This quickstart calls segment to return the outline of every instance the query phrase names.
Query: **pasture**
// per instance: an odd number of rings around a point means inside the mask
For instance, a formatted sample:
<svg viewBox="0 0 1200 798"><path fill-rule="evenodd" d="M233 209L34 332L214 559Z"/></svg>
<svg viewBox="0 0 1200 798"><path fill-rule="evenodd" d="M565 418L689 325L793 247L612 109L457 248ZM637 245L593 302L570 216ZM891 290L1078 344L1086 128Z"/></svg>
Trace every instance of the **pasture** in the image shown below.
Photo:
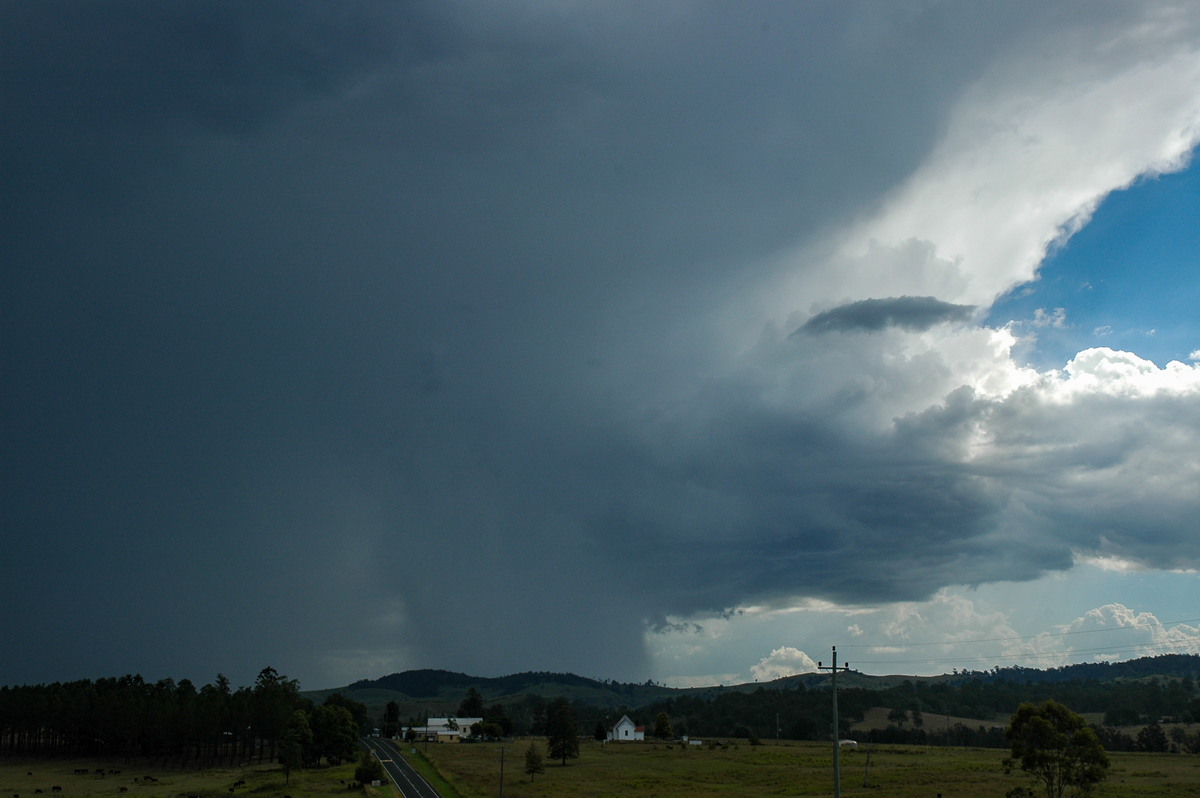
<svg viewBox="0 0 1200 798"><path fill-rule="evenodd" d="M581 756L564 765L546 760L544 773L531 780L522 770L528 739L505 744L429 745L428 758L462 798L482 798L499 795L500 748L505 750L504 798L601 798L636 795L640 798L749 798L761 796L832 796L832 749L828 744L801 742L768 743L753 748L743 740L724 748L692 747L651 742L619 744L581 743ZM1007 752L998 749L950 748L878 745L871 751L869 777L867 771L867 745L841 750L842 795L905 798L968 796L972 798L1002 798L1011 788L1032 783L1023 773L1004 775L1000 763ZM1174 754L1113 754L1108 781L1095 793L1098 798L1125 796L1200 796L1200 757ZM544 755L544 739L534 739Z"/></svg>
<svg viewBox="0 0 1200 798"><path fill-rule="evenodd" d="M362 789L349 787L353 780L355 764L293 772L288 784L279 765L213 768L206 770L180 770L116 761L10 758L0 756L0 795L4 798L129 798L276 798L362 798ZM395 793L389 789L377 790L367 788L374 798L393 798Z"/></svg>
<svg viewBox="0 0 1200 798"><path fill-rule="evenodd" d="M500 750L505 752L504 798L601 798L636 795L640 798L748 798L760 796L832 796L832 753L828 745L804 742L770 742L754 748L739 740L724 748L684 747L653 742L610 745L581 742L581 756L564 766L550 761L532 783L522 769L529 739L500 744L429 745L428 758L461 798L488 798L499 794ZM166 769L116 762L0 758L0 798L285 798L362 798L363 790L351 785L354 765L294 772L288 785L277 764L196 771ZM866 745L853 750L842 749L842 793L847 798L867 796L894 798L933 798L937 795L1000 798L1013 787L1029 783L1024 775L1004 775L999 764L1005 752L995 749L877 746L871 751L869 786L863 786L867 763ZM1200 756L1171 754L1112 754L1109 780L1095 793L1098 798L1139 798L1200 796ZM397 798L393 787L366 788L367 798ZM533 738L543 753L545 739ZM402 746L411 759L410 746Z"/></svg>

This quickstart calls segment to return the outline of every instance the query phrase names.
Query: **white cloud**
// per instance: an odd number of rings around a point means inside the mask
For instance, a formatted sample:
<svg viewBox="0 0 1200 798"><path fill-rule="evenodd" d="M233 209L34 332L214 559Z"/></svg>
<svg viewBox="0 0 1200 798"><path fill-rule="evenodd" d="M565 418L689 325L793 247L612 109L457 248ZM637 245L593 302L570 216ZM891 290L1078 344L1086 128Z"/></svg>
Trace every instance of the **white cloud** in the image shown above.
<svg viewBox="0 0 1200 798"><path fill-rule="evenodd" d="M1036 327L1045 327L1062 328L1066 326L1066 312L1064 308L1059 307L1049 311L1043 308L1039 308L1035 310L1035 316L1031 324Z"/></svg>
<svg viewBox="0 0 1200 798"><path fill-rule="evenodd" d="M1076 556L1076 563L1090 565L1105 571L1123 574L1141 572L1147 570L1141 564L1122 558L1110 555L1090 555L1081 553Z"/></svg>
<svg viewBox="0 0 1200 798"><path fill-rule="evenodd" d="M1065 367L1066 379L1052 383L1051 393L1069 396L1105 394L1109 396L1148 397L1159 395L1200 395L1200 367L1185 365L1175 360L1160 368L1154 363L1132 353L1100 347L1081 351Z"/></svg>
<svg viewBox="0 0 1200 798"><path fill-rule="evenodd" d="M1200 653L1200 628L1186 623L1162 624L1152 612L1137 612L1117 602L1086 610L1072 621L1037 630L1019 630L1011 618L1011 610L996 606L997 602L1020 603L1020 589L989 589L989 597L965 594L961 589L944 589L928 601L899 603L870 608L811 607L802 614L782 610L741 616L725 620L726 662L732 650L782 636L804 641L807 650L817 650L836 642L840 661L850 664L854 669L873 674L934 675L959 670L989 670L995 667L1024 666L1046 669L1080 661L1122 660L1168 653ZM722 684L769 680L816 670L814 659L795 645L776 646L746 673L718 672ZM700 686L709 676L673 676L663 681L674 685ZM1069 580L1055 587L1045 582L1038 590L1070 591ZM843 621L852 611L856 622L847 630Z"/></svg>
<svg viewBox="0 0 1200 798"><path fill-rule="evenodd" d="M817 671L817 663L804 652L793 647L781 647L772 651L768 656L763 658L755 665L751 666L750 671L755 681L769 681L781 678L800 674L813 673Z"/></svg>
<svg viewBox="0 0 1200 798"><path fill-rule="evenodd" d="M1006 647L1006 653L1020 661L1026 661L1036 667L1053 667L1081 661L1116 661L1172 653L1200 653L1200 628L1184 623L1167 626L1152 613L1135 611L1119 603L1111 603L1092 609L1063 626L1028 639L1017 641Z"/></svg>
<svg viewBox="0 0 1200 798"><path fill-rule="evenodd" d="M934 243L938 257L956 262L964 278L961 290L936 295L948 301L987 304L1013 286L1031 280L1051 243L1081 227L1104 195L1146 174L1177 169L1185 162L1200 130L1200 63L1194 43L1180 38L1172 23L1148 13L1137 25L1120 31L1114 28L1079 29L1074 36L1049 35L1039 41L1026 42L1014 59L998 62L973 88L955 110L944 138L920 170L891 200L882 215L847 236L846 247L860 249L868 242L896 243L916 237ZM918 279L920 274L909 271L879 276L885 283ZM1112 58L1113 48L1124 49L1129 60Z"/></svg>

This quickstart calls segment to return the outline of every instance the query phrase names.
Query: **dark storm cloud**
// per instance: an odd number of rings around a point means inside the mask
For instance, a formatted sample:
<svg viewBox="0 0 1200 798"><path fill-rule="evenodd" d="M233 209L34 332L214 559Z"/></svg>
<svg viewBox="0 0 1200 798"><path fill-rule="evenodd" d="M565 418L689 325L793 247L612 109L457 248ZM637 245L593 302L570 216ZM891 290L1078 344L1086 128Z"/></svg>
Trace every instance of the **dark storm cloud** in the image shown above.
<svg viewBox="0 0 1200 798"><path fill-rule="evenodd" d="M865 431L852 414L871 400L868 379L799 410L771 403L772 386L790 379L811 391L827 376L878 372L870 352L833 350L811 335L765 345L752 363L725 363L727 300L760 280L765 259L877 203L928 154L952 101L1000 48L1040 22L1039 11L829 4L496 6L478 4L190 3L0 4L4 84L3 349L4 508L3 625L0 683L133 672L207 680L220 670L245 683L267 663L315 688L405 667L442 667L491 674L534 668L644 679L643 622L768 596L906 597L1001 572L1026 575L1063 562L1065 547L1012 549L991 538L1005 494L948 462L983 405L965 400L884 430ZM835 326L890 317L889 334L966 312L904 298L831 317Z"/></svg>
<svg viewBox="0 0 1200 798"><path fill-rule="evenodd" d="M930 297L903 296L888 298L872 298L849 303L817 314L800 327L797 333L819 333L856 330L879 331L892 326L912 331L922 331L939 324L968 321L975 310L973 306L952 304Z"/></svg>
<svg viewBox="0 0 1200 798"><path fill-rule="evenodd" d="M851 417L832 412L808 419L775 413L744 394L707 407L712 416L694 419L662 441L672 460L642 473L640 486L623 485L622 519L599 524L610 530L627 527L613 545L639 553L641 583L662 588L656 599L665 612L715 612L742 601L784 598L797 592L838 602L865 603L924 598L942 586L937 574L953 573L960 583L986 582L1002 572L1012 578L1031 578L1046 569L1070 567L1070 548L1057 539L1031 540L1014 549L995 539L996 522L1010 491L996 488L982 473L954 464L946 449L956 447L966 431L992 410L964 391L940 407L902 421L892 431L868 433L851 429Z"/></svg>

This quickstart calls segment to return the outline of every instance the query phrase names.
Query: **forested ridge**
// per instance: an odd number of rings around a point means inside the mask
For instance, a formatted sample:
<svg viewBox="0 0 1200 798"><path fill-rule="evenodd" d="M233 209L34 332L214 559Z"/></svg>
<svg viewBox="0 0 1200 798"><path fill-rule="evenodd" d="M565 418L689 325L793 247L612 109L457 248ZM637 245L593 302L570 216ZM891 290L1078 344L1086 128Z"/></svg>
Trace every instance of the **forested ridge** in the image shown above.
<svg viewBox="0 0 1200 798"><path fill-rule="evenodd" d="M1089 680L1137 679L1158 676L1196 679L1200 677L1200 654L1164 654L1117 662L1077 663L1054 668L1042 669L1015 666L1007 667L996 667L988 671L964 671L955 675L959 677L956 681L968 681L976 679L987 682L999 681L1034 682L1055 682Z"/></svg>
<svg viewBox="0 0 1200 798"><path fill-rule="evenodd" d="M1079 713L1104 714L1100 725L1110 730L1101 736L1111 750L1135 747L1114 728L1167 721L1188 724L1200 721L1200 699L1192 676L1177 678L1153 677L1135 680L1082 679L1044 682L972 678L957 683L914 679L883 689L853 687L839 690L840 734L882 741L953 745L1005 745L1002 726L1023 702L1040 703L1052 698ZM774 737L778 734L787 739L822 739L831 727L831 704L828 688L806 688L802 682L785 689L760 688L751 692L730 692L710 697L682 695L633 710L631 717L643 723L665 711L677 733L705 736ZM872 734L852 734L849 728L874 707L893 708L894 722ZM977 719L969 724L960 719Z"/></svg>

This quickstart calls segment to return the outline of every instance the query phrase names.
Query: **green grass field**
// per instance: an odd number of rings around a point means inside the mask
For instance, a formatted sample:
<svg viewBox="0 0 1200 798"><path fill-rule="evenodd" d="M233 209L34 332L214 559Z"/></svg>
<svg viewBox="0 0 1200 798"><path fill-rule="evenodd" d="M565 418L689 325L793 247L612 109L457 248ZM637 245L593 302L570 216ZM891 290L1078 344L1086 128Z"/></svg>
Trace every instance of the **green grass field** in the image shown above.
<svg viewBox="0 0 1200 798"><path fill-rule="evenodd" d="M500 750L505 752L504 798L600 798L635 795L641 798L749 798L761 796L832 796L832 750L826 744L789 742L750 747L744 740L725 748L669 746L652 742L614 745L581 744L581 756L564 766L550 761L532 783L522 770L529 739L505 744L430 745L427 761L445 780L436 784L446 798L486 798L499 795ZM350 789L354 765L299 771L287 785L279 766L269 765L184 772L116 762L0 758L0 798L189 798L362 798L362 789ZM937 795L1000 798L1012 787L1029 783L1023 774L1004 775L1000 765L1004 751L988 749L877 746L871 751L869 782L865 788L867 749L842 750L842 792L845 797L932 798ZM1153 754L1113 754L1109 778L1096 794L1099 798L1200 796L1200 756ZM366 788L367 798L397 798L393 787ZM415 756L406 745L402 750L421 767L426 763L419 747ZM544 755L544 739L533 740ZM87 769L89 775L75 775L75 769Z"/></svg>
<svg viewBox="0 0 1200 798"><path fill-rule="evenodd" d="M545 771L532 781L522 772L528 740L503 745L505 752L504 798L601 798L636 795L640 798L695 798L702 796L745 798L760 796L828 796L833 794L832 750L829 745L813 743L769 743L753 748L743 741L724 749L670 746L658 743L581 744L581 756L566 765L545 761ZM841 752L842 795L896 798L934 798L938 795L1001 798L1013 787L1031 783L1024 774L1005 775L1000 764L1006 752L994 749L876 746L871 752L868 786L866 745ZM1096 792L1096 796L1200 796L1200 756L1160 754L1114 754L1107 782ZM430 745L427 758L463 798L482 798L499 795L500 744ZM536 740L544 753L544 740Z"/></svg>
<svg viewBox="0 0 1200 798"><path fill-rule="evenodd" d="M296 798L362 798L363 790L346 786L353 781L355 764L293 772L287 784L279 765L268 765L197 770L176 770L119 761L44 759L13 759L0 757L0 796L26 798L170 798L281 798L286 795ZM379 790L367 787L371 798L393 798L396 794L390 787ZM86 769L89 775L75 775L76 769ZM61 787L61 792L52 792L54 786ZM103 770L105 775L97 775L96 770Z"/></svg>

